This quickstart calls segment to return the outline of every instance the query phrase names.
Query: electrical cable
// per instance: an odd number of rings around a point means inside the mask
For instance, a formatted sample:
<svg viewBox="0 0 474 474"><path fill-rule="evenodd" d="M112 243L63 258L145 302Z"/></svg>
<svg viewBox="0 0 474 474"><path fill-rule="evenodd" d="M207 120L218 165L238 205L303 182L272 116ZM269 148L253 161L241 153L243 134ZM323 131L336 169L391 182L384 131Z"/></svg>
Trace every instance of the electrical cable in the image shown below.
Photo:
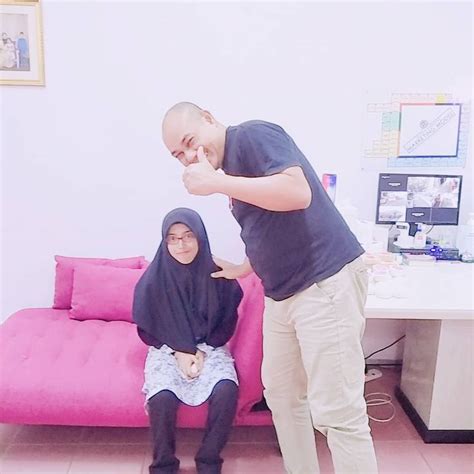
<svg viewBox="0 0 474 474"><path fill-rule="evenodd" d="M369 419L376 422L385 423L389 422L394 419L396 411L393 403L391 395L381 392L375 392L369 393L364 397L366 402L368 411L370 407L381 406L390 406L390 413L388 417L384 418L379 418L368 414ZM391 347L407 336L405 334L390 344L380 349L373 352L364 358L366 360L370 357ZM391 366L389 365L398 366L402 364L380 364L368 364L370 365Z"/></svg>
<svg viewBox="0 0 474 474"><path fill-rule="evenodd" d="M391 347L395 344L407 336L403 335L392 343L387 346L380 349L372 353L365 357L365 361L366 360L370 357Z"/></svg>
<svg viewBox="0 0 474 474"><path fill-rule="evenodd" d="M431 225L431 227L425 234L427 235L433 230L434 226L435 225Z"/></svg>
<svg viewBox="0 0 474 474"><path fill-rule="evenodd" d="M381 392L374 392L368 394L364 396L368 408L376 406L383 406L387 405L391 407L390 414L387 418L378 418L369 414L368 415L369 419L376 422L385 423L389 422L394 419L396 410L392 402L392 397L388 394Z"/></svg>

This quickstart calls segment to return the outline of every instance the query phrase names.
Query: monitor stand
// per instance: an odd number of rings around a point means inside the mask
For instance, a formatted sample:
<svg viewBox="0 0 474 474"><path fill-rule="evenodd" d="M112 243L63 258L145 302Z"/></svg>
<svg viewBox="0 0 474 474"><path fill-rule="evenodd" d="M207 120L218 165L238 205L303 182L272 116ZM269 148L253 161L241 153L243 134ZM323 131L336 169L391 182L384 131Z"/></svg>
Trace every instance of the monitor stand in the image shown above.
<svg viewBox="0 0 474 474"><path fill-rule="evenodd" d="M409 233L408 231L409 236L410 236L414 237L417 231L418 227L417 223L411 223L410 221L409 226Z"/></svg>

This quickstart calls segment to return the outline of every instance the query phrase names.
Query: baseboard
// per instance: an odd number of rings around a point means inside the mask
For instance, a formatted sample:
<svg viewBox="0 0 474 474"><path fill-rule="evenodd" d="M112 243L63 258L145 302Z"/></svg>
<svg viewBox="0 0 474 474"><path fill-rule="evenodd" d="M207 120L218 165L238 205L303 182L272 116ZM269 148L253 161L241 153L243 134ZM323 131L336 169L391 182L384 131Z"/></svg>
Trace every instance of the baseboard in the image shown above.
<svg viewBox="0 0 474 474"><path fill-rule="evenodd" d="M385 365L389 366L398 365L402 365L402 360L398 359L376 359L372 358L365 361L367 365L378 365L382 366Z"/></svg>
<svg viewBox="0 0 474 474"><path fill-rule="evenodd" d="M425 443L474 443L474 430L429 430L423 420L398 385L395 390L395 394L402 407L412 422Z"/></svg>

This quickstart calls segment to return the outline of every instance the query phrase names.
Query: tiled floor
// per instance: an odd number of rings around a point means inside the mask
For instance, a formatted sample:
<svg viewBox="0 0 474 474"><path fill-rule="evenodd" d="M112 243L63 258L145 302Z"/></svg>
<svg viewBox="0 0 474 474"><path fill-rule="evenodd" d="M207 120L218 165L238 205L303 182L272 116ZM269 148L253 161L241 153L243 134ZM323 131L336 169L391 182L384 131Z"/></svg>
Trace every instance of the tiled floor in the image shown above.
<svg viewBox="0 0 474 474"><path fill-rule="evenodd" d="M48 426L21 426L0 424L0 474L41 474L146 474L151 460L151 450L146 429L104 428ZM403 411L395 400L396 418L387 424L371 422L379 466L380 473L407 474L453 474L474 473L474 445L456 445L424 444ZM284 474L283 464L277 448L276 438L272 427L240 427L233 430L230 441L223 454L225 459L223 474ZM202 435L202 430L180 429L178 433L178 456L181 460L181 473L195 473L193 458ZM393 390L399 379L397 369L383 369L383 377L366 385L367 392L381 391L393 394ZM333 473L330 454L323 436L317 434L316 439L322 474ZM373 414L384 417L383 407Z"/></svg>

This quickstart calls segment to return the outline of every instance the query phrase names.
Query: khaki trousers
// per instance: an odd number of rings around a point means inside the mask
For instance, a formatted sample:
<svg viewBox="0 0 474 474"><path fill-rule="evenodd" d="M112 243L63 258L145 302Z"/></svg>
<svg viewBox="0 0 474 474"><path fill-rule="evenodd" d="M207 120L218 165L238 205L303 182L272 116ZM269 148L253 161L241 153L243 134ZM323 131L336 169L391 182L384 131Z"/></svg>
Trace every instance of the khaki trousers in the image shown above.
<svg viewBox="0 0 474 474"><path fill-rule="evenodd" d="M326 436L336 474L356 473L365 474L374 474L378 472L373 443L368 422L366 403L363 396L364 384L364 358L361 345L361 340L365 326L364 307L367 293L368 279L366 267L360 256L334 275L283 301L275 301L266 297L263 330L264 335L262 375L267 403L271 410L287 474L315 474L319 472L314 433L314 428Z"/></svg>

